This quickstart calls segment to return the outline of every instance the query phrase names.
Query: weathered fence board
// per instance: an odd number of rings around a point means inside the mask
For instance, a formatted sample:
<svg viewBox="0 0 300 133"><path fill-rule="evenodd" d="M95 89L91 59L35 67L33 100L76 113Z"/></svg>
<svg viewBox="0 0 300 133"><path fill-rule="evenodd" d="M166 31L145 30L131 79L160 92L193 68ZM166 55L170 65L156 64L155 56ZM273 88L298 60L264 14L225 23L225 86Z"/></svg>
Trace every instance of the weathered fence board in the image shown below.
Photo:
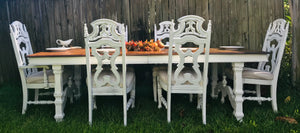
<svg viewBox="0 0 300 133"><path fill-rule="evenodd" d="M299 87L300 85L300 52L299 54L300 48L300 12L300 4L299 0L289 0L290 4L290 8L292 19L292 24L293 22L292 29L293 34L292 41L293 44L292 51L294 53L292 59L293 78L294 82L293 83Z"/></svg>
<svg viewBox="0 0 300 133"><path fill-rule="evenodd" d="M175 23L178 18L184 15L192 14L201 16L207 20L212 20L212 47L217 47L221 45L242 45L249 49L261 49L266 30L269 23L277 18L283 18L283 0L190 0L0 0L0 40L1 44L0 55L1 62L0 67L0 83L14 79L18 80L18 73L12 46L9 35L8 24L16 20L23 22L27 27L31 39L34 52L43 51L48 47L56 47L55 39L65 39L74 38L72 44L84 47L83 30L83 24L86 23L88 24L94 20L101 18L108 18L123 23L128 26L129 40L148 40L153 38L153 25L162 21L174 19Z"/></svg>

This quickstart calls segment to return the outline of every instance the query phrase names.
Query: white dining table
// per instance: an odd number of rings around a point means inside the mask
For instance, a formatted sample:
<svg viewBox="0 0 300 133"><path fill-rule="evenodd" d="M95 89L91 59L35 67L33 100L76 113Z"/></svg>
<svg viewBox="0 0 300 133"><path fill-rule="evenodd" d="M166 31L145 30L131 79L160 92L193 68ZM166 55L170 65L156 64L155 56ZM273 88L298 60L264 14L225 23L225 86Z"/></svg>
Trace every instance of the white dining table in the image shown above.
<svg viewBox="0 0 300 133"><path fill-rule="evenodd" d="M209 62L211 63L212 67L212 84L212 90L211 97L217 97L217 93L216 93L214 88L216 87L218 78L217 77L217 68L219 63L231 63L233 72L233 96L230 100L234 100L230 102L234 110L233 114L239 122L244 117L243 108L243 89L242 72L245 62L256 62L267 61L268 57L266 52L258 51L229 50L216 48L210 48ZM70 50L54 52L49 51L43 52L39 52L28 56L29 65L51 65L55 76L55 90L54 94L55 100L55 114L54 118L58 121L63 120L64 116L64 105L66 99L64 98L62 77L63 69L65 65L73 65L77 66L86 64L85 49L70 49ZM159 52L151 52L129 51L126 54L126 64L168 64L168 59L167 50L162 50ZM75 73L75 79L77 86L80 86L80 69L75 69L79 71ZM179 59L179 55L173 55L173 61L178 63ZM121 63L121 57L116 59L116 64ZM95 58L91 58L91 62L95 64L97 62ZM201 56L198 58L198 62L203 62L203 58ZM192 60L186 59L186 62L192 62ZM108 61L103 63L109 63Z"/></svg>

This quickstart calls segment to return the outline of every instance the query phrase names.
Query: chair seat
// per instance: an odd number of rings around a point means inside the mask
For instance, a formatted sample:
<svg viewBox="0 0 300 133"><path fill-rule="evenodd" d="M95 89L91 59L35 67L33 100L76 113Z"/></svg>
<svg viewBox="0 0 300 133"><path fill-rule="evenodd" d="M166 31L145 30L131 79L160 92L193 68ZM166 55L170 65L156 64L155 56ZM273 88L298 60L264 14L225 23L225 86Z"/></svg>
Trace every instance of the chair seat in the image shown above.
<svg viewBox="0 0 300 133"><path fill-rule="evenodd" d="M126 76L126 88L130 88L129 87L134 80L135 74L133 69L128 67L127 69ZM105 76L107 75L111 77L111 80L116 80L116 79L113 73L109 70L103 70L103 73L102 71L98 79L100 82L103 81ZM119 69L118 71L120 75L120 86L122 89L123 85L123 81L122 70ZM93 88L95 88L96 87L96 83L92 81ZM94 74L96 73L92 73L92 79L94 79Z"/></svg>
<svg viewBox="0 0 300 133"><path fill-rule="evenodd" d="M28 84L37 84L44 83L44 73L43 71L39 71L37 72L32 74L27 77L26 80ZM55 81L53 70L47 70L46 73L48 77L48 83L54 83ZM70 71L66 70L63 74L63 77L64 81L67 81L67 78L71 76L69 75L72 75L72 71Z"/></svg>
<svg viewBox="0 0 300 133"><path fill-rule="evenodd" d="M161 81L165 83L166 85L168 82L168 72L167 67L163 68L158 71L158 76L160 80ZM190 69L186 69L182 71L181 72L178 77L179 78L184 78L184 74L190 73L193 78L194 78L198 75L191 69L193 68L188 68ZM174 85L175 84L174 75L175 70L172 71L171 85ZM186 84L188 84L187 82Z"/></svg>
<svg viewBox="0 0 300 133"><path fill-rule="evenodd" d="M273 75L273 74L267 71L258 70L258 69L249 68L245 67L243 70L242 75L243 78L255 79L268 80L272 80L274 76Z"/></svg>
<svg viewBox="0 0 300 133"><path fill-rule="evenodd" d="M27 83L31 84L34 83L43 83L44 81L44 73L43 71L39 71L39 72L34 73L30 75L26 78ZM52 70L48 70L46 71L48 78L48 82L50 83L54 83L54 75Z"/></svg>

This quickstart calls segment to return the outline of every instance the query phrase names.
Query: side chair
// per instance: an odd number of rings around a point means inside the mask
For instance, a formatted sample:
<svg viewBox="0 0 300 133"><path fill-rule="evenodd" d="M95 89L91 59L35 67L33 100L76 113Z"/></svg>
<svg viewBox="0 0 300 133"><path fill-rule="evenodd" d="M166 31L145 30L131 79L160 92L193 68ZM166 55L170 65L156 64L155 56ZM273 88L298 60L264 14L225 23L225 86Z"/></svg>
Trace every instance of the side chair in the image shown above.
<svg viewBox="0 0 300 133"><path fill-rule="evenodd" d="M124 124L125 127L127 124L127 111L130 107L134 108L135 100L135 80L136 82L135 74L133 68L127 67L126 60L126 51L125 42L126 38L124 25L109 19L99 19L91 22L92 29L93 29L91 33L88 33L88 29L86 23L84 26L84 34L86 54L87 81L88 91L88 100L89 120L89 124L92 125L92 112L96 107L95 96L123 96L123 102ZM117 65L116 58L121 55L122 57L121 64ZM103 45L109 46L111 49L102 49ZM96 58L95 59L95 66L92 61L92 57ZM130 97L128 100L127 95L130 92Z"/></svg>
<svg viewBox="0 0 300 133"><path fill-rule="evenodd" d="M168 51L168 69L159 69L157 78L158 86L158 99L159 109L162 103L167 110L167 121L171 123L171 94L198 94L198 100L197 109L202 108L202 116L203 124L206 124L206 95L208 75L209 54L211 34L211 21L208 22L207 29L203 29L202 25L205 20L201 17L193 15L188 15L182 17L178 19L178 29L174 30L174 24L172 24L170 32L170 47ZM191 47L183 48L181 47L187 43L191 43L195 45L197 49L189 48ZM167 99L164 98L162 94L162 90L167 91ZM179 59L173 59L173 53L178 54ZM199 65L198 58L203 58L202 66ZM174 45L174 51L172 46Z"/></svg>

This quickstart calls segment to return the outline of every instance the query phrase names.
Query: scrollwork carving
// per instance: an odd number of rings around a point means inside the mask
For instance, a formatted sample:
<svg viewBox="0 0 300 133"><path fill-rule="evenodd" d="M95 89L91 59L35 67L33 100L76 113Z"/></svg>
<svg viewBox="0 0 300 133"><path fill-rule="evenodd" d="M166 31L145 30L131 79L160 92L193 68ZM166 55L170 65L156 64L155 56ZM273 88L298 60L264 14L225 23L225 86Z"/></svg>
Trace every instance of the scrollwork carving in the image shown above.
<svg viewBox="0 0 300 133"><path fill-rule="evenodd" d="M28 62L26 56L32 54L34 54L33 53L30 41L29 35L25 26L25 25L18 21L14 21L10 26L11 35L15 37L13 38L14 44L14 48L16 51L17 62L19 66L24 66L28 65ZM37 72L37 69L35 68L25 68L24 71L26 77L31 74Z"/></svg>
<svg viewBox="0 0 300 133"><path fill-rule="evenodd" d="M281 66L278 66L280 61L281 61L282 56L281 52L282 53L285 46L285 38L284 36L287 31L286 28L287 30L286 26L288 25L285 20L281 19L278 19L269 25L269 26L264 43L263 47L263 51L269 52L268 56L269 60L268 62L260 62L258 66L258 69L261 70L268 71L272 73L274 72L275 68Z"/></svg>
<svg viewBox="0 0 300 133"><path fill-rule="evenodd" d="M179 23L178 25L179 25L177 30L173 29L174 33L170 33L173 35L173 40L172 38L170 43L171 43L176 46L174 51L180 56L180 60L174 73L174 80L176 81L175 85L191 84L192 85L198 86L202 83L203 79L202 72L203 72L205 67L203 68L201 73L198 62L198 60L199 55L204 55L206 61L205 61L207 64L208 60L208 54L207 50L209 50L210 44L211 25L209 20L208 29L206 30L203 29L202 26L204 19L198 16L190 15L178 19ZM182 49L182 45L186 44L184 43L192 43L196 46L197 50L192 50L192 48L190 48ZM186 63L188 58L192 60L192 67L187 67L189 68L185 69L186 68L184 64ZM174 26L170 27L174 29ZM206 52L205 53L205 49L206 47Z"/></svg>
<svg viewBox="0 0 300 133"><path fill-rule="evenodd" d="M87 27L85 24L85 34L87 47L91 48L91 55L95 57L97 61L96 71L93 78L93 81L96 85L96 87L112 86L114 88L120 88L120 75L118 71L118 68L115 63L116 58L120 55L121 51L120 50L125 48L125 29L123 24L120 24L112 20L106 19L98 19L100 20L93 21L91 24L93 28L93 30L91 34L87 33ZM110 46L113 51L106 51L105 49L99 50L103 45ZM110 69L104 69L104 65L103 62L105 61L109 61L110 63Z"/></svg>

